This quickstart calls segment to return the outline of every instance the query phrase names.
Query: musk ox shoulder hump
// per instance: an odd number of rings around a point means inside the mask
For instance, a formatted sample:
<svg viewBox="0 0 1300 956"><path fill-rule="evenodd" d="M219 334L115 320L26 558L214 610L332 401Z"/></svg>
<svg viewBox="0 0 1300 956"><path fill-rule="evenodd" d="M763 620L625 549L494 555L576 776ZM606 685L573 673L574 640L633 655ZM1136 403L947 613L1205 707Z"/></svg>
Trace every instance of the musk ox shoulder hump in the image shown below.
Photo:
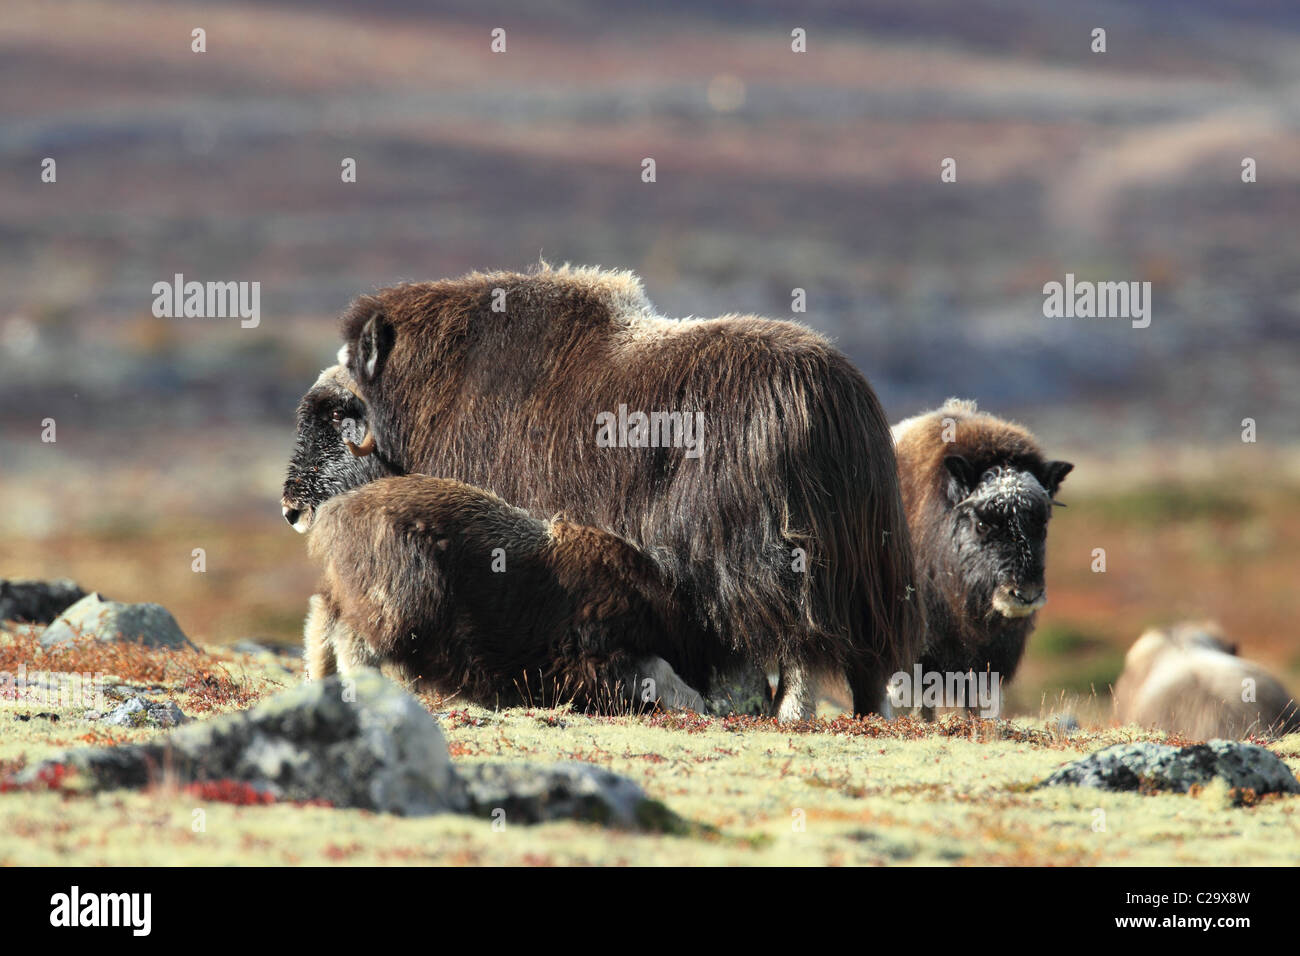
<svg viewBox="0 0 1300 956"><path fill-rule="evenodd" d="M521 301L528 306L545 305L563 301L586 304L586 308L570 311L596 321L620 324L637 320L658 318L638 276L632 272L566 264L556 268L544 262L529 272L499 271L475 271L457 277L424 282L399 283L359 297L344 316L342 328L344 341L352 341L372 315L380 312L392 323L416 322L435 314L444 319L471 315L490 306L499 289L503 293L506 312L516 312Z"/></svg>
<svg viewBox="0 0 1300 956"><path fill-rule="evenodd" d="M639 348L655 342L689 348L692 343L679 338L684 333L696 333L702 342L719 343L726 338L745 340L756 357L769 350L793 350L822 355L833 350L829 341L815 331L797 322L734 314L708 318L668 317L659 314L645 293L641 279L631 271L565 264L556 268L544 263L526 273L508 271L472 272L459 277L426 282L400 283L357 298L344 316L341 330L345 343L355 339L372 316L379 314L395 325L434 321L443 326L485 312L498 290L505 294L505 310L516 315L534 315L551 311L545 307L560 305L567 320L608 328L613 346ZM339 352L339 363L346 366L348 357L346 344Z"/></svg>

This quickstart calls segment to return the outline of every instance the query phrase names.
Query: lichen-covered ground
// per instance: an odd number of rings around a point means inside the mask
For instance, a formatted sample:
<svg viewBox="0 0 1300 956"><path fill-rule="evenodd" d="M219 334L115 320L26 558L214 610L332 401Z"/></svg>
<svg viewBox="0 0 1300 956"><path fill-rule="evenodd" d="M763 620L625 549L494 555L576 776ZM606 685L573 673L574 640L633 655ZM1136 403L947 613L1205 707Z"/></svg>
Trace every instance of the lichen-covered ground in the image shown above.
<svg viewBox="0 0 1300 956"><path fill-rule="evenodd" d="M1264 797L1247 806L1233 806L1229 794L1210 788L1194 796L1122 794L1067 788L1031 791L1030 786L1066 761L1112 743L1158 737L1131 729L1089 728L1065 738L1037 718L994 723L950 717L935 724L830 718L802 728L778 728L769 721L673 716L594 718L553 710L490 711L427 698L429 709L439 715L455 759L584 760L627 775L694 825L687 837L616 832L574 822L495 829L491 821L451 816L411 819L317 806L234 804L176 787L92 795L22 791L0 792L0 864L679 864L1214 864L1294 864L1300 841L1300 797ZM0 633L0 672L71 670L109 675L108 686L124 685L152 700L170 699L197 719L246 706L301 679L297 661L268 654L245 655L210 647L204 654L156 652L114 645L83 645L63 652L40 652L32 638ZM103 726L87 719L81 703L0 699L0 775L36 763L63 748L140 740L166 731ZM1300 734L1268 745L1300 771Z"/></svg>

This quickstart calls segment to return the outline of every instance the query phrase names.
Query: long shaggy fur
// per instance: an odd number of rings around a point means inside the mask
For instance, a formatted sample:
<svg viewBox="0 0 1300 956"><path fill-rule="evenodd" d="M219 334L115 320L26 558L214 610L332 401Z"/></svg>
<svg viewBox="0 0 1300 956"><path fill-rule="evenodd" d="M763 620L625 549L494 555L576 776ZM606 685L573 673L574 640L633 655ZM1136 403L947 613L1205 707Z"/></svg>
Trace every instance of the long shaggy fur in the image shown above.
<svg viewBox="0 0 1300 956"><path fill-rule="evenodd" d="M671 706L702 705L696 694L681 700L670 676L656 666L657 659L695 638L653 562L621 539L596 529L558 521L540 521L483 490L449 479L408 476L379 479L321 504L308 540L309 552L322 569L320 593L313 601L306 630L310 676L315 680L338 667L346 672L360 666L387 667L405 681L490 706L572 704L581 710L626 710L671 695ZM656 680L644 697L642 680Z"/></svg>
<svg viewBox="0 0 1300 956"><path fill-rule="evenodd" d="M848 674L856 711L875 711L887 676L918 653L922 629L889 429L876 397L863 376L822 337L796 324L749 317L671 320L656 316L634 275L596 270L544 267L534 274L478 273L451 280L395 286L357 300L343 321L346 363L367 402L380 451L406 471L435 474L484 488L538 518L556 514L610 531L651 555L708 636L681 670L699 674L738 656L756 663L779 662L787 695L798 692L805 712L812 693L795 690L812 670ZM595 444L597 414L632 410L704 412L704 455L688 460L680 448L603 448ZM799 570L798 548L806 555L807 571Z"/></svg>
<svg viewBox="0 0 1300 956"><path fill-rule="evenodd" d="M979 412L974 402L952 399L940 408L903 421L894 427L901 489L916 557L927 627L925 647L920 659L924 670L943 673L994 672L1005 682L1014 675L1035 622L1034 608L1045 599L1044 572L1047 522L1055 494L1072 464L1046 460L1035 438L1022 426Z"/></svg>
<svg viewBox="0 0 1300 956"><path fill-rule="evenodd" d="M697 634L652 562L630 544L597 529L532 518L486 492L454 481L423 477L401 478L380 453L356 457L347 447L367 431L366 412L346 371L337 366L324 371L299 404L296 437L282 498L286 518L300 533L314 529L317 510L328 505L325 519L311 537L310 550L322 567L321 593L313 596L304 632L307 670L312 679L375 664L403 682L427 685L489 705L525 702L541 705L571 702L584 709L620 710L653 705L700 708L704 702L659 655L699 643Z"/></svg>

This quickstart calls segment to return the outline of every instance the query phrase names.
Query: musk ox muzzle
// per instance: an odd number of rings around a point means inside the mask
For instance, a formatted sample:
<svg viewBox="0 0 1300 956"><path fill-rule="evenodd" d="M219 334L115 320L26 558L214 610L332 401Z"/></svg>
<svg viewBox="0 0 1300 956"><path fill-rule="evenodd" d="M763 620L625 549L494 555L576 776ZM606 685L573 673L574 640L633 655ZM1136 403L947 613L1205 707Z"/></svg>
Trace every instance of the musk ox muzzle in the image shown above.
<svg viewBox="0 0 1300 956"><path fill-rule="evenodd" d="M1013 584L1002 584L995 589L991 601L993 609L1006 618L1017 618L1029 616L1046 605L1046 590L1040 586L1024 586Z"/></svg>
<svg viewBox="0 0 1300 956"><path fill-rule="evenodd" d="M282 513L286 520L293 529L299 533L304 533L309 529L314 518L314 508L308 507L298 507L296 502L286 499L282 499Z"/></svg>

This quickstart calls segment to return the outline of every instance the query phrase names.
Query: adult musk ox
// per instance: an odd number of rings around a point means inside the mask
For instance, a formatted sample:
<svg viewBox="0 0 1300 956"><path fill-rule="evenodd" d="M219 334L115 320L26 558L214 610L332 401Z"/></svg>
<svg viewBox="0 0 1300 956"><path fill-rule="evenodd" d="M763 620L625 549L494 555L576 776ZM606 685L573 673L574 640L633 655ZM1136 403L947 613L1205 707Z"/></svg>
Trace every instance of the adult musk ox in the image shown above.
<svg viewBox="0 0 1300 956"><path fill-rule="evenodd" d="M534 273L476 273L457 279L395 286L358 299L344 319L342 358L367 405L377 451L405 471L439 475L482 488L538 517L556 514L618 535L653 559L706 635L696 653L708 672L743 660L779 663L778 716L788 720L812 713L817 674L846 674L858 712L877 710L887 676L915 657L922 633L920 609L912 598L913 568L888 426L877 399L864 377L826 339L796 324L751 317L672 320L656 315L633 274L544 266Z"/></svg>
<svg viewBox="0 0 1300 956"><path fill-rule="evenodd" d="M483 490L450 479L395 475L380 455L363 455L370 445L362 406L345 371L327 368L299 405L297 437L283 496L284 517L299 531L310 531L309 552L322 569L320 592L312 597L304 634L308 676L313 679L363 666L380 666L404 681L488 705L572 703L583 710L623 710L645 704L702 709L703 699L679 679L660 654L688 659L700 639L653 562L625 541L595 528L533 518Z"/></svg>
<svg viewBox="0 0 1300 956"><path fill-rule="evenodd" d="M974 402L951 399L939 409L907 419L894 427L901 489L917 563L919 586L926 617L926 640L918 663L927 674L991 673L1004 683L1014 675L1035 622L1034 613L1045 604L1045 546L1054 495L1073 466L1067 462L1046 460L1033 436L1021 426L979 412Z"/></svg>
<svg viewBox="0 0 1300 956"><path fill-rule="evenodd" d="M1279 736L1300 731L1300 710L1284 686L1259 665L1236 656L1237 650L1215 625L1184 623L1168 629L1149 629L1131 647L1113 694L1117 722L1164 730L1194 739L1237 738L1249 735Z"/></svg>

